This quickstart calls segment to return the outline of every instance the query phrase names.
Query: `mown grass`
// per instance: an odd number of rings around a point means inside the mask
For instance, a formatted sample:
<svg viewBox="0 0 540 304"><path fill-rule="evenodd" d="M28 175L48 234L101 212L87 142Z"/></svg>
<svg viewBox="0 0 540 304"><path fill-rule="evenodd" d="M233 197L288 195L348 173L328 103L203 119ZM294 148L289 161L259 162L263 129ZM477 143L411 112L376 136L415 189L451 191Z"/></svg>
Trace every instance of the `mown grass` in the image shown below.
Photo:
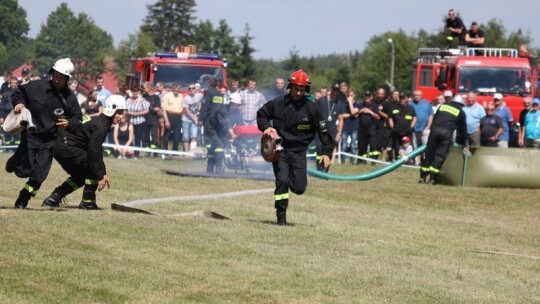
<svg viewBox="0 0 540 304"><path fill-rule="evenodd" d="M25 181L1 171L0 210L0 302L9 303L540 303L540 258L540 215L539 190L474 188L418 185L416 170L401 169L377 179L365 182L347 182L327 181L310 178L308 190L303 196L292 195L288 217L291 226L276 227L272 193L229 198L155 203L138 207L161 215L151 215L117 212L110 209L110 204L155 197L166 197L273 188L273 182L264 181L191 178L162 174L161 169L192 169L203 166L201 162L142 159L138 161L106 159L113 187L98 194L98 204L105 210L90 212L69 208L56 211L39 207L42 201L66 176L56 163L42 189L30 204L31 210L22 211L11 208L19 190ZM210 210L230 217L231 221L206 218L167 216L196 210ZM334 173L351 174L373 169L369 166L336 166L332 168ZM80 190L69 197L70 205L77 206L81 194ZM516 255L488 254L476 251L497 251ZM0 153L0 163L5 163L8 155Z"/></svg>

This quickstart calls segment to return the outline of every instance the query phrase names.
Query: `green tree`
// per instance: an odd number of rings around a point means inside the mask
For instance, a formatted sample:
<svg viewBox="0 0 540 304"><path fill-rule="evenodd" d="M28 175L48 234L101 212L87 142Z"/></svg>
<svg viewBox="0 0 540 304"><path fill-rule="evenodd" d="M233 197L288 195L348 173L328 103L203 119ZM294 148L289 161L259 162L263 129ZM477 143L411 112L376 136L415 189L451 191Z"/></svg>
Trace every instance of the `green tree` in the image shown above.
<svg viewBox="0 0 540 304"><path fill-rule="evenodd" d="M96 26L92 18L82 12L77 16L71 11L66 3L62 3L58 8L49 15L46 22L42 27L35 40L34 48L35 56L33 63L42 73L47 71L57 59L68 57L73 61L76 67L76 75L88 75L100 73L104 70L104 58L106 53L113 48L111 35Z"/></svg>
<svg viewBox="0 0 540 304"><path fill-rule="evenodd" d="M252 40L255 38L250 35L250 28L248 24L245 24L244 35L240 39L240 43L241 47L240 52L240 56L238 64L239 77L245 80L255 75L257 71L257 66L252 56L255 50L252 46Z"/></svg>
<svg viewBox="0 0 540 304"><path fill-rule="evenodd" d="M28 50L28 44L31 42L25 37L29 30L29 24L26 19L27 15L26 10L18 5L18 0L0 0L0 71L10 70L20 65L28 58L32 57Z"/></svg>
<svg viewBox="0 0 540 304"><path fill-rule="evenodd" d="M194 16L196 3L195 0L158 0L155 4L147 5L149 11L140 30L151 37L155 45L162 50L171 50L180 45L184 45L193 44L193 27L195 18Z"/></svg>

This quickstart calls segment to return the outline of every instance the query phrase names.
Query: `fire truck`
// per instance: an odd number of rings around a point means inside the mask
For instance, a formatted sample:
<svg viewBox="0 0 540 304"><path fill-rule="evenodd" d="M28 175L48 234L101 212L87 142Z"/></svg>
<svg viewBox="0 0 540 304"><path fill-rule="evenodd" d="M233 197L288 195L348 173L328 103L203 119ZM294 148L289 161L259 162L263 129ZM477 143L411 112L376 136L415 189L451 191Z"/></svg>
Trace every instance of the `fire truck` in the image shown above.
<svg viewBox="0 0 540 304"><path fill-rule="evenodd" d="M529 58L519 57L517 49L499 48L466 48L454 49L420 48L413 63L413 89L420 89L423 93L423 97L430 101L445 90L451 90L454 94L460 94L464 95L470 92L475 92L479 103L486 106L487 102L492 101L494 93L501 93L506 106L510 109L515 121L519 121L519 115L523 107L523 96L538 96L540 69L532 66Z"/></svg>
<svg viewBox="0 0 540 304"><path fill-rule="evenodd" d="M126 83L128 87L150 81L155 84L160 81L164 83L166 88L170 88L173 83L179 84L183 92L187 93L188 84L191 83L199 84L203 90L207 88L209 79L214 76L218 81L218 85L227 86L227 61L215 54L201 53L196 53L196 46L190 45L188 46L179 46L172 52L161 52L149 53L144 58L130 59L129 71L126 77Z"/></svg>

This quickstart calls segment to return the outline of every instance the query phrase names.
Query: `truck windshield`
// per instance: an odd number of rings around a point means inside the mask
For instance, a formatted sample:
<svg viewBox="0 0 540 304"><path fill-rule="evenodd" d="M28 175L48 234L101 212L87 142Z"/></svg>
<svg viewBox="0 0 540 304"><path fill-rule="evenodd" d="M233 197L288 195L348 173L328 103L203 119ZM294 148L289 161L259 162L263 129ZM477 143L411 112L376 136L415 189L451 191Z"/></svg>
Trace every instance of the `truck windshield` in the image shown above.
<svg viewBox="0 0 540 304"><path fill-rule="evenodd" d="M517 95L524 96L530 92L530 70L526 68L511 68L489 67L461 67L459 70L459 76L458 92L462 93L473 92L481 94L499 93L511 95Z"/></svg>
<svg viewBox="0 0 540 304"><path fill-rule="evenodd" d="M211 77L216 77L218 83L223 83L223 68L219 67L188 65L156 65L157 69L154 74L154 84L160 81L164 82L166 87L170 87L174 83L178 83L182 89L187 89L189 83L199 83L204 90L208 87L208 80Z"/></svg>

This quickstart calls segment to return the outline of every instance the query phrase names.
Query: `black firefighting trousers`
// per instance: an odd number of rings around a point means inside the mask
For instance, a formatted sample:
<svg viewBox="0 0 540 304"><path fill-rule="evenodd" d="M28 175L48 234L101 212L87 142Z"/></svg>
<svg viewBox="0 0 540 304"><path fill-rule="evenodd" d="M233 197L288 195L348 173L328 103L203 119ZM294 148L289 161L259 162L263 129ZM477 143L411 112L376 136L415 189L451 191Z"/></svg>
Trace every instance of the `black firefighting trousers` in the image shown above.
<svg viewBox="0 0 540 304"><path fill-rule="evenodd" d="M279 211L283 211L288 208L289 194L289 190L294 193L300 195L305 192L307 185L307 170L306 151L300 151L294 152L285 150L280 152L280 156L279 161L272 163L275 177L276 188L274 192L275 204L275 208Z"/></svg>
<svg viewBox="0 0 540 304"><path fill-rule="evenodd" d="M422 161L421 166L421 172L438 174L448 154L449 148L452 142L453 134L453 130L442 128L436 128L431 130L428 140L425 152L425 157Z"/></svg>

